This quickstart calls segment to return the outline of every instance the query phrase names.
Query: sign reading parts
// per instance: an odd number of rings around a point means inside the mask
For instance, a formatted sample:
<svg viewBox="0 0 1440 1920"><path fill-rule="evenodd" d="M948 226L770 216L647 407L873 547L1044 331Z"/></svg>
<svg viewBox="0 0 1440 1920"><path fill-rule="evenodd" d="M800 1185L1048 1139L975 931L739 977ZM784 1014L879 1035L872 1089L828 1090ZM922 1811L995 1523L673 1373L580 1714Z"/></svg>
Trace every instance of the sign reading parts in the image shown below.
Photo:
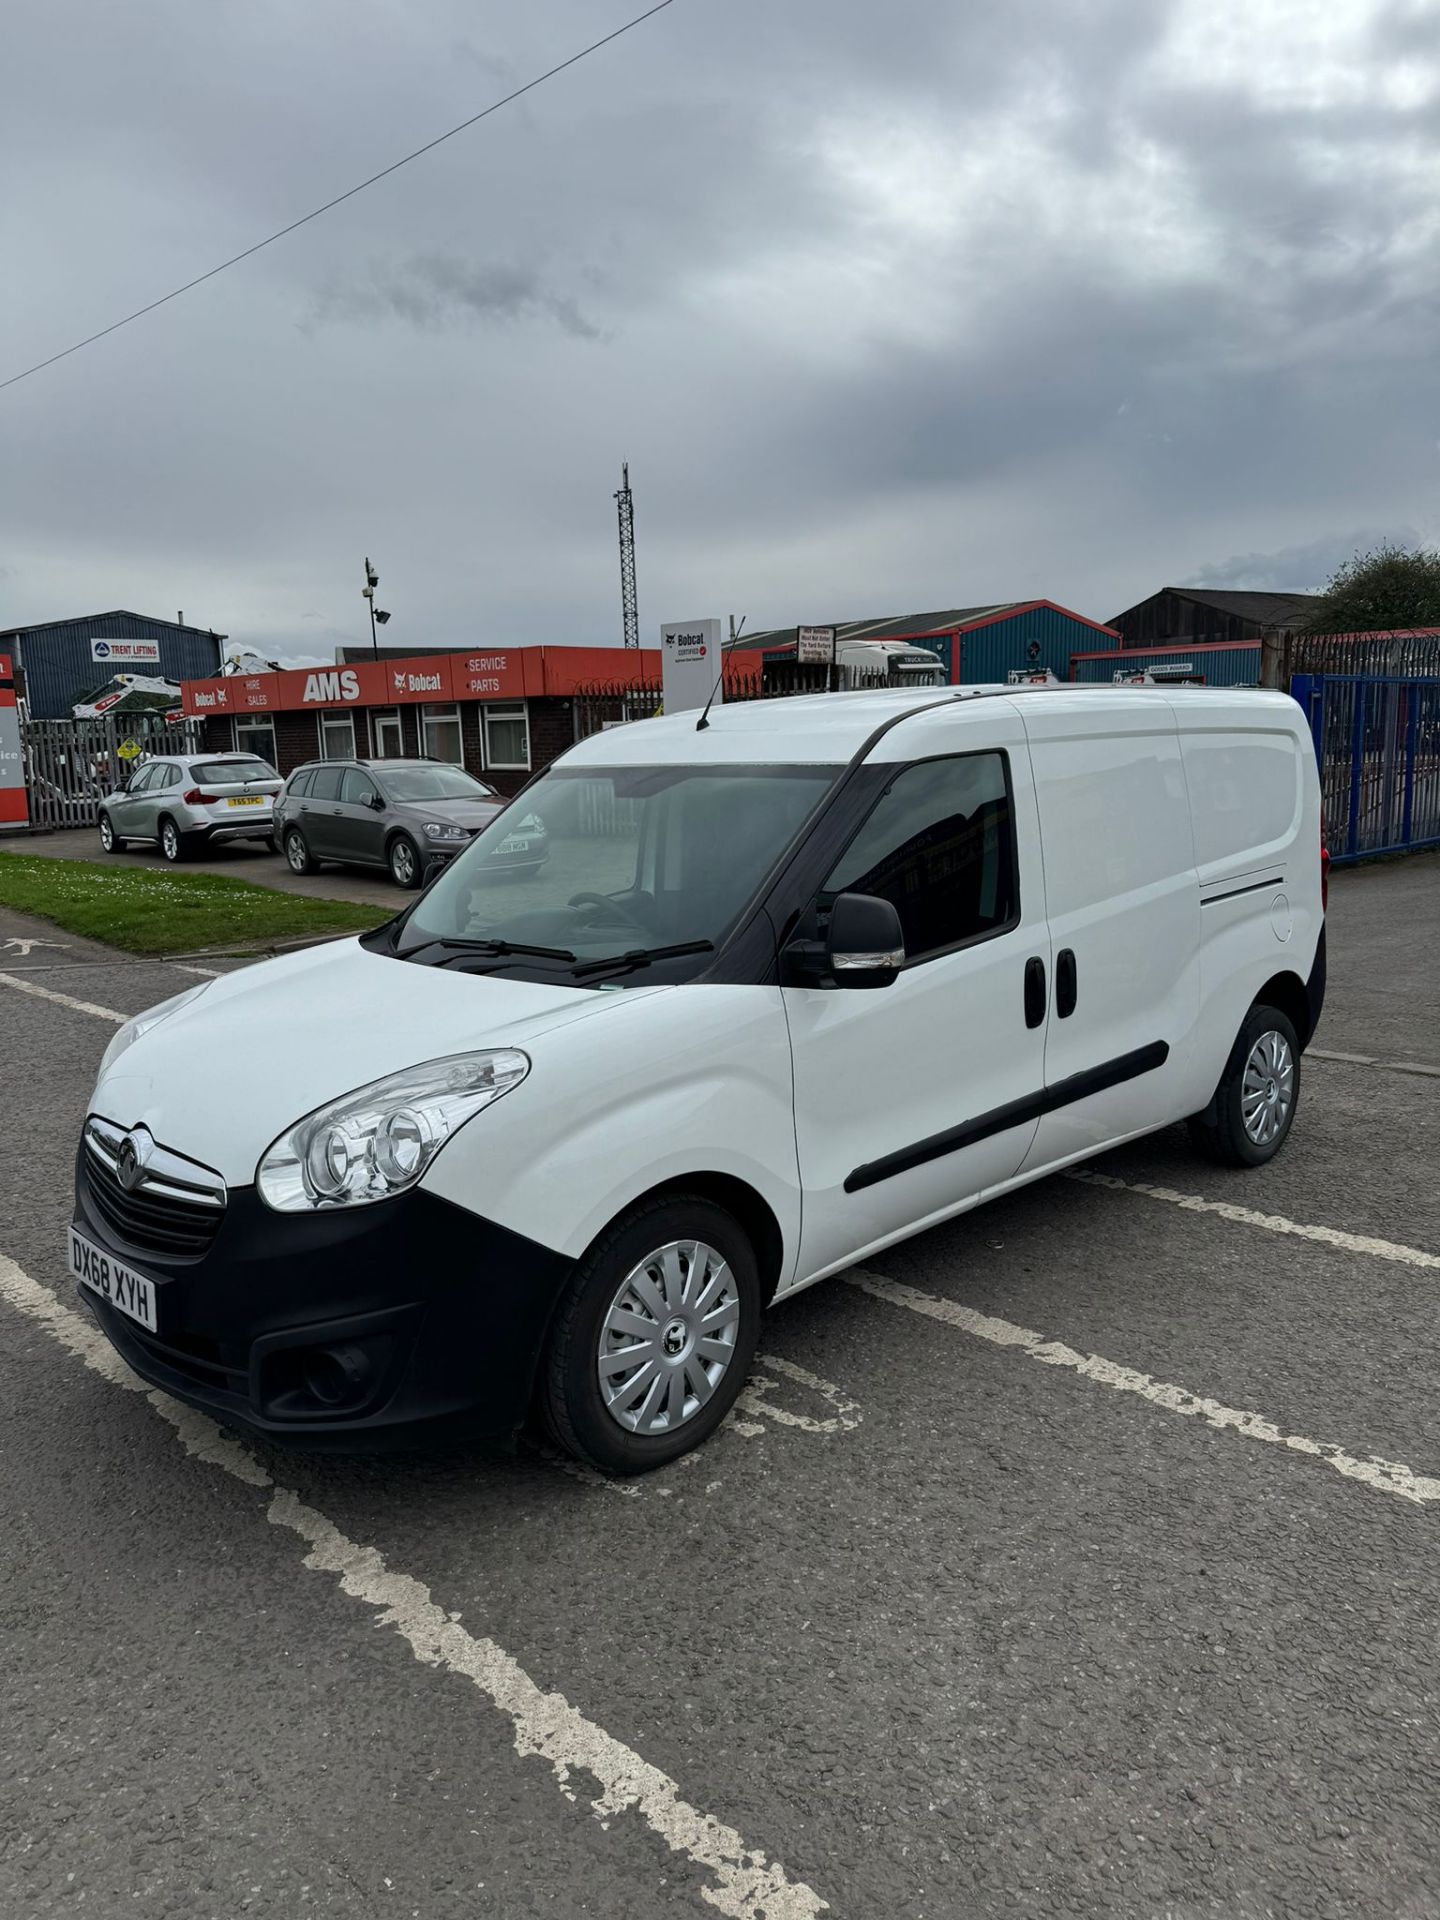
<svg viewBox="0 0 1440 1920"><path fill-rule="evenodd" d="M723 688L718 685L722 672L719 618L686 622L666 623L661 630L663 711L668 714L704 708L713 695L715 705L723 700Z"/></svg>

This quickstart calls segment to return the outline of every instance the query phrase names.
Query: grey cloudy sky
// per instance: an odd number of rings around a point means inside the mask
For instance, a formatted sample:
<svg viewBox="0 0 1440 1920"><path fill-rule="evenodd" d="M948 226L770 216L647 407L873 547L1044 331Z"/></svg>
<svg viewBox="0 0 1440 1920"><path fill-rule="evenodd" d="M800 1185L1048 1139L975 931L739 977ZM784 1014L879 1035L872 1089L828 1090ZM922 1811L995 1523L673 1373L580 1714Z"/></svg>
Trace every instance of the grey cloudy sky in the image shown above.
<svg viewBox="0 0 1440 1920"><path fill-rule="evenodd" d="M368 636L358 590L362 555L378 562L392 639L423 644L619 638L613 490L628 456L636 497L643 637L668 618L736 612L758 626L1047 595L1101 619L1168 581L1311 587L1359 543L1440 534L1440 4L1430 0L795 0L680 0L632 34L328 216L123 332L0 395L0 626L123 605L211 624L264 651L295 658ZM158 0L35 0L8 12L0 148L0 379L254 241L640 10L612 0L262 0L227 8Z"/></svg>

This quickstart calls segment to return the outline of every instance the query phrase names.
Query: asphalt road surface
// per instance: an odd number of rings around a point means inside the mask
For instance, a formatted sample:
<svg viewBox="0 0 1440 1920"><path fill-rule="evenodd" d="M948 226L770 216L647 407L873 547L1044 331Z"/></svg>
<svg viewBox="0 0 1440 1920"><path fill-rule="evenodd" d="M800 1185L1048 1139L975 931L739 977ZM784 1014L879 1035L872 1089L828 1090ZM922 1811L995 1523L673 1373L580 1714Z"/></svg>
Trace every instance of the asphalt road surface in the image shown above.
<svg viewBox="0 0 1440 1920"><path fill-rule="evenodd" d="M1331 904L1331 998L1290 1144L1273 1168L1238 1176L1202 1166L1177 1129L929 1233L775 1311L738 1417L696 1456L632 1487L611 1485L531 1451L318 1462L241 1445L128 1377L73 1303L62 1260L73 1148L98 1058L115 1021L190 983L174 964L123 962L14 917L0 920L0 1770L0 1913L19 1916L497 1916L915 1917L1440 1915L1440 1437L1435 1416L1440 1227L1440 860L1424 857L1336 877Z"/></svg>

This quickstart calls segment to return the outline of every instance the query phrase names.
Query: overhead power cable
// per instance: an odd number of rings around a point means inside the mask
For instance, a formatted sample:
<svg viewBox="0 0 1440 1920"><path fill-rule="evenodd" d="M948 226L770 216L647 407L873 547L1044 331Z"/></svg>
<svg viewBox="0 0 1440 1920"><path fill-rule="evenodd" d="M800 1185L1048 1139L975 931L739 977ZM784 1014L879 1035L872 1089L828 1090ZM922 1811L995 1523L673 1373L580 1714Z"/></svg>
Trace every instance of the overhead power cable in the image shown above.
<svg viewBox="0 0 1440 1920"><path fill-rule="evenodd" d="M26 369L0 381L0 391L38 373L190 291L330 211L545 83L629 32L673 4L673 0L660 0L651 7L450 129L246 249L120 319Z"/></svg>

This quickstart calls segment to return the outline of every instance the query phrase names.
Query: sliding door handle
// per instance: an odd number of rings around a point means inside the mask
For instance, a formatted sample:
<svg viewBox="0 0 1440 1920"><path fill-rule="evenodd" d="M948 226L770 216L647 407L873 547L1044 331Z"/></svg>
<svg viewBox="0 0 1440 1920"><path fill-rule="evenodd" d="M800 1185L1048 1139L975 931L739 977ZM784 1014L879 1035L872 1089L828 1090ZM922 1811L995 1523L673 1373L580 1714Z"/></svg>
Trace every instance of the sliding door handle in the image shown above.
<svg viewBox="0 0 1440 1920"><path fill-rule="evenodd" d="M1026 964L1024 978L1024 1002L1026 1027L1032 1029L1038 1027L1044 1022L1046 1007L1046 977L1044 961L1038 957L1031 957Z"/></svg>
<svg viewBox="0 0 1440 1920"><path fill-rule="evenodd" d="M1058 954L1056 961L1056 1009L1058 1017L1062 1019L1069 1017L1073 1012L1077 1003L1078 991L1076 960L1073 950L1065 949Z"/></svg>

